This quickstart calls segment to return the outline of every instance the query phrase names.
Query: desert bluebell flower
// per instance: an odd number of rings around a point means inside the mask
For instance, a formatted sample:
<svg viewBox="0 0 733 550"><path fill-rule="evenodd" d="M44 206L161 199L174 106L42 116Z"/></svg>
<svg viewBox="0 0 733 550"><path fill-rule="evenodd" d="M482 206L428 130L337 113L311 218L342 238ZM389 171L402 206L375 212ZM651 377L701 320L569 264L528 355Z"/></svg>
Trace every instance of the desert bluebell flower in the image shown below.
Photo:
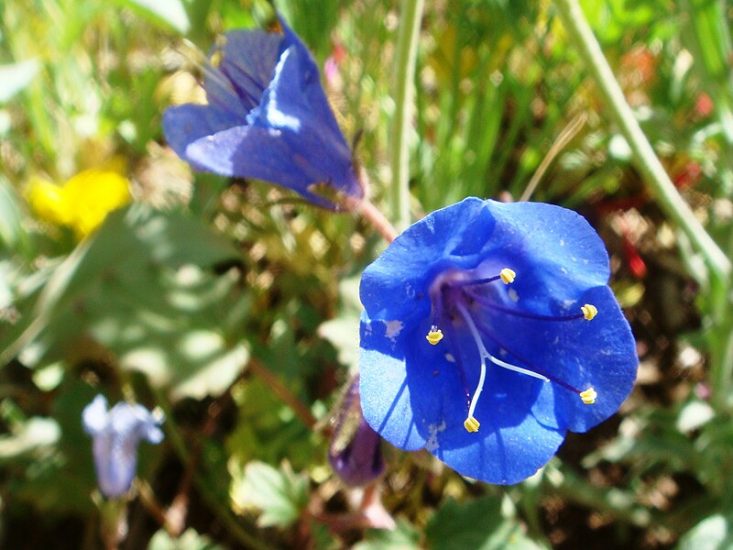
<svg viewBox="0 0 733 550"><path fill-rule="evenodd" d="M320 82L319 70L308 50L294 32L280 19L283 34L268 33L258 30L235 30L226 34L221 45L215 48L206 69L204 85L208 101L207 105L187 104L170 108L164 113L163 126L168 142L178 155L198 169L233 177L255 178L269 181L294 190L313 203L328 207L335 206L329 200L313 192L313 185L325 184L333 190L353 198L362 198L363 190L356 176L351 151L336 121Z"/></svg>
<svg viewBox="0 0 733 550"><path fill-rule="evenodd" d="M152 413L140 405L121 402L108 410L106 399L99 394L83 411L83 423L85 430L93 439L93 453L100 491L108 498L119 498L129 490L136 472L137 458L137 447L142 439L152 443L159 443L163 438L163 433L160 428L162 418Z"/></svg>
<svg viewBox="0 0 733 550"><path fill-rule="evenodd" d="M366 310L361 322L361 401L365 419L384 439L405 450L426 449L463 475L493 483L512 484L531 476L553 456L568 431L584 432L616 412L634 383L637 364L634 337L607 283L609 273L608 256L598 235L580 215L561 207L536 203L505 204L471 198L428 215L401 234L363 274L359 295Z"/></svg>
<svg viewBox="0 0 733 550"><path fill-rule="evenodd" d="M329 461L334 471L347 485L356 486L364 485L378 478L384 472L384 462L381 450L381 437L365 422L361 409L359 395L359 383L358 378L352 382L338 407L338 411L334 421L334 431L329 450Z"/></svg>

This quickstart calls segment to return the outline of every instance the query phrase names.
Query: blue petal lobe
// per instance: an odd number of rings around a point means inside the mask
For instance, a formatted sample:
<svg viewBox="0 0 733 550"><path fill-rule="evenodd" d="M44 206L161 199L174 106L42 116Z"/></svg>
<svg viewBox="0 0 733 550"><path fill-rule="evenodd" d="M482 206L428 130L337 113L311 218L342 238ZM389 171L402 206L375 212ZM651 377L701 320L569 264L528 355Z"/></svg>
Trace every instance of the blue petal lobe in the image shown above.
<svg viewBox="0 0 733 550"><path fill-rule="evenodd" d="M281 19L284 34L270 34L259 31L233 31L227 34L222 45L213 51L211 63L204 68L208 105L185 105L168 109L163 120L164 132L169 143L176 153L197 168L226 176L263 179L294 190L313 203L329 208L337 208L333 202L315 192L318 185L324 185L351 197L362 198L363 190L356 173L349 146L339 128L320 82L319 69L305 46Z"/></svg>
<svg viewBox="0 0 733 550"><path fill-rule="evenodd" d="M515 484L534 474L550 460L564 440L564 431L543 422L535 412L547 407L552 401L553 388L548 384L537 381L517 381L516 386L540 386L540 390L529 413L517 418L516 406L521 408L526 404L513 402L511 397L493 393L477 408L477 418L481 417L479 432L469 433L461 426L438 436L438 446L433 452L437 457L462 475L497 484ZM492 378L496 379L511 374L494 371ZM515 418L515 423L507 422L508 418Z"/></svg>
<svg viewBox="0 0 733 550"><path fill-rule="evenodd" d="M209 103L225 110L235 109L235 113L242 116L258 105L264 92L271 80L284 38L283 36L258 30L237 30L228 32L225 36L223 46L212 53L212 58L218 57L218 67L206 72L205 86ZM238 99L240 100L232 102L232 94Z"/></svg>
<svg viewBox="0 0 733 550"><path fill-rule="evenodd" d="M251 111L247 118L249 123L257 127L281 130L291 137L292 150L309 159L317 174L305 184L326 183L350 196L362 196L363 192L356 178L350 149L339 128L320 82L319 71L307 49L285 25L286 34L283 45L288 47L282 53L275 69L274 75L258 107Z"/></svg>
<svg viewBox="0 0 733 550"><path fill-rule="evenodd" d="M97 395L93 401L84 408L82 415L82 421L85 431L90 435L94 436L102 432L106 429L108 422L107 399L101 395Z"/></svg>
<svg viewBox="0 0 733 550"><path fill-rule="evenodd" d="M360 390L362 412L367 423L384 438L397 447L407 450L416 450L424 447L426 440L417 430L411 404L411 393L420 389L407 387L407 380L402 337L398 334L394 335L397 325L391 325L387 322L370 320L367 315L363 313L361 323Z"/></svg>
<svg viewBox="0 0 733 550"><path fill-rule="evenodd" d="M253 117L253 123L268 127L281 127L280 119L301 121L304 126L303 131L319 135L321 140L334 147L342 156L350 161L350 150L339 128L320 82L319 70L307 48L281 19L285 35L282 46L283 50L277 63L272 79L263 95L261 104L257 111L258 116ZM307 139L315 139L314 135Z"/></svg>
<svg viewBox="0 0 733 550"><path fill-rule="evenodd" d="M505 204L471 198L433 213L404 231L364 273L359 293L367 313L363 316L361 372L363 410L368 423L391 443L410 450L424 440L424 447L462 474L495 483L512 484L531 475L554 455L567 430L586 431L614 413L629 393L634 382L637 362L634 341L627 323L607 283L609 275L608 257L601 239L580 215L556 206L532 203ZM468 433L463 426L481 371L479 345L461 311L476 321L483 344L497 360L485 362L486 379L474 415L481 425L477 433ZM441 306L434 310L429 293L437 277L455 275L477 281L497 276L505 266L516 272L516 280L507 286L498 281L453 288L432 296ZM584 303L595 304L600 314L591 321L566 318L578 314ZM445 332L445 339L434 347L424 340L433 322ZM549 383L500 366L501 360L549 377ZM584 405L578 393L593 386L599 395L594 405Z"/></svg>
<svg viewBox="0 0 733 550"><path fill-rule="evenodd" d="M196 168L206 170L210 162L198 163L189 158L187 151L188 146L198 140L232 127L234 123L227 112L205 105L186 104L167 109L163 116L163 129L168 143L175 152L182 158L194 164Z"/></svg>
<svg viewBox="0 0 733 550"><path fill-rule="evenodd" d="M455 336L456 349L449 348L446 341L434 347L424 341L428 326L406 327L397 332L397 325L368 319L365 315L362 320L362 353L360 365L362 407L366 421L382 436L396 446L408 450L423 446L461 474L493 483L508 484L515 483L533 474L551 458L563 440L564 430L559 426L554 414L555 388L550 384L488 365L486 381L475 414L481 425L478 433L468 433L463 426L470 399L478 381L480 361L476 347L467 331L459 330Z"/></svg>
<svg viewBox="0 0 733 550"><path fill-rule="evenodd" d="M295 190L312 202L327 207L332 206L329 201L311 192L309 186L322 182L328 182L339 166L330 164L327 150L319 143L307 143L293 131L249 126L237 126L197 140L186 147L186 158L198 166L219 174L232 177L255 178L272 182ZM352 188L358 185L348 167L341 167L347 169L339 175L344 180L349 181Z"/></svg>
<svg viewBox="0 0 733 550"><path fill-rule="evenodd" d="M484 259L484 251L491 246L485 236L490 234L495 222L484 201L476 198L468 198L457 204L436 211L414 224L404 232L364 271L360 287L361 300L371 317L405 320L413 316L422 317L430 312L430 300L427 292L430 284L436 275L449 268L474 268Z"/></svg>
<svg viewBox="0 0 733 550"><path fill-rule="evenodd" d="M556 393L556 414L561 426L577 432L586 431L615 413L629 394L636 378L637 360L633 335L610 289L603 286L588 290L567 300L565 313L578 313L582 304L591 303L598 308L599 313L593 320L553 321L528 319L486 308L482 322L489 330L494 347L508 352L508 361L540 372L583 391L592 386L599 395L594 405L585 405L575 392L558 386ZM513 307L522 310L522 295Z"/></svg>
<svg viewBox="0 0 733 550"><path fill-rule="evenodd" d="M495 270L508 266L518 274L511 287L523 298L523 307L537 313L543 312L552 313L557 309L557 304L576 297L578 293L590 288L606 285L609 277L609 260L604 246L599 236L583 217L570 210L553 205L540 203L501 203L494 201L485 201L496 221L493 232L486 237L494 244L488 256Z"/></svg>

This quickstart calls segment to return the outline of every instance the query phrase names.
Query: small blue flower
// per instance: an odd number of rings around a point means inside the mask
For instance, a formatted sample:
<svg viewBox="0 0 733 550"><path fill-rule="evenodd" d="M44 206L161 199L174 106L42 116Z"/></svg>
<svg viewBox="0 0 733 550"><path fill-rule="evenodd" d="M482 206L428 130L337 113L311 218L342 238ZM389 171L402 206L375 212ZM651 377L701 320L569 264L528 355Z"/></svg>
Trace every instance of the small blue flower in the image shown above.
<svg viewBox="0 0 733 550"><path fill-rule="evenodd" d="M339 407L334 423L332 439L329 448L328 459L335 473L349 486L358 486L365 485L375 480L383 473L385 466L381 450L381 438L365 421L361 410L359 394L359 384L358 377L350 385Z"/></svg>
<svg viewBox="0 0 733 550"><path fill-rule="evenodd" d="M506 204L470 198L430 214L400 235L364 272L359 293L365 308L361 326L360 386L363 413L368 423L389 442L405 450L426 449L461 474L492 483L514 484L532 475L554 455L568 431L585 432L613 414L628 395L635 379L637 360L633 335L607 283L609 273L608 257L600 238L580 215L557 206L535 203Z"/></svg>
<svg viewBox="0 0 733 550"><path fill-rule="evenodd" d="M107 410L107 400L99 394L83 411L83 423L85 430L93 439L93 452L99 487L102 493L109 498L117 498L122 496L129 490L136 472L137 456L137 448L141 439L156 444L163 440L163 433L160 428L162 418L152 413L142 406L122 402L115 405L111 410Z"/></svg>
<svg viewBox="0 0 733 550"><path fill-rule="evenodd" d="M319 70L306 47L281 18L282 34L274 34L256 30L236 30L226 34L222 45L216 47L206 70L204 85L208 101L207 105L188 104L170 108L164 113L163 128L168 142L178 155L198 169L232 177L255 178L269 181L294 190L313 203L327 207L336 207L329 200L312 192L315 184L324 184L348 197L361 198L364 192L357 178L350 149L339 128L320 82Z"/></svg>

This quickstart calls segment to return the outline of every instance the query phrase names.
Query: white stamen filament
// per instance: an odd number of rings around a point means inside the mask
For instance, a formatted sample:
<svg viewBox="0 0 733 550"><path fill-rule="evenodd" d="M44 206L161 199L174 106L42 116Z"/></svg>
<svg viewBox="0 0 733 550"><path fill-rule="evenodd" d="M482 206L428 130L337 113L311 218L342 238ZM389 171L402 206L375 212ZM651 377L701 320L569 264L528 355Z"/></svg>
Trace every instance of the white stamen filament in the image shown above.
<svg viewBox="0 0 733 550"><path fill-rule="evenodd" d="M486 359L500 367L536 378L549 383L549 378L527 369L513 365L495 357L487 351L484 345L479 332L470 314L462 303L458 303L455 305L466 323L478 349L480 357L480 374L476 389L472 397L469 407L468 418L472 418L474 414L479 397L482 392L485 380L486 370Z"/></svg>
<svg viewBox="0 0 733 550"><path fill-rule="evenodd" d="M550 379L540 374L530 370L510 364L499 359L490 354L487 354L490 361L495 364L506 369L523 374L539 379L545 382L549 382Z"/></svg>
<svg viewBox="0 0 733 550"><path fill-rule="evenodd" d="M457 307L465 321L478 348L480 356L481 366L480 375L477 387L472 397L469 407L468 418L473 417L475 409L485 381L486 368L485 359L490 356L485 348L478 331L469 313L461 303L456 303Z"/></svg>

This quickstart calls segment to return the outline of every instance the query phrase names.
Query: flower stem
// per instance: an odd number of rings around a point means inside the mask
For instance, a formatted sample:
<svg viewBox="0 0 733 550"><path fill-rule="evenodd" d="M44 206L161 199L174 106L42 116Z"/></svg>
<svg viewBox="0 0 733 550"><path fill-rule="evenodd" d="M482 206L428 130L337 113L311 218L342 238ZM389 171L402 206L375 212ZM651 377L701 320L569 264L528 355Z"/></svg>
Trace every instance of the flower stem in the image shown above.
<svg viewBox="0 0 733 550"><path fill-rule="evenodd" d="M305 404L300 401L271 371L254 358L250 358L247 368L266 383L279 398L287 405L308 429L313 430L317 424L317 420Z"/></svg>
<svg viewBox="0 0 733 550"><path fill-rule="evenodd" d="M361 215L389 244L397 237L397 230L386 217L368 198L360 199L349 198L344 198L343 205L350 212Z"/></svg>
<svg viewBox="0 0 733 550"><path fill-rule="evenodd" d="M529 201L534 192L552 163L560 153L575 137L583 127L587 120L587 114L583 112L570 121L568 125L560 132L528 183L524 191L518 200L521 201Z"/></svg>
<svg viewBox="0 0 733 550"><path fill-rule="evenodd" d="M405 229L410 223L409 192L409 132L413 109L414 89L414 77L416 64L417 46L424 3L424 0L403 0L398 35L394 92L395 109L392 136L392 152L391 165L393 182L389 192L392 219L399 230Z"/></svg>
<svg viewBox="0 0 733 550"><path fill-rule="evenodd" d="M706 231L674 186L639 125L591 29L577 0L554 0L558 13L570 37L578 49L599 89L607 103L610 113L632 150L636 166L659 201L662 208L671 219L676 222L704 257L710 269L719 280L726 280L731 271L731 263L724 253Z"/></svg>
<svg viewBox="0 0 733 550"><path fill-rule="evenodd" d="M127 530L127 501L124 497L115 499L103 500L100 504L101 523L100 528L103 541L106 550L117 550L125 537Z"/></svg>
<svg viewBox="0 0 733 550"><path fill-rule="evenodd" d="M225 502L221 501L220 497L213 488L213 484L209 481L204 473L196 472L194 476L194 482L199 493L205 502L230 535L245 547L257 550L269 550L270 546L263 542L256 535L249 532L245 526L249 527L248 523L239 518L234 517ZM166 434L170 440L172 446L180 461L186 466L197 459L190 453L188 445L174 420L171 406L163 391L151 385L151 389L156 397L156 402L163 410L166 416L165 425Z"/></svg>

